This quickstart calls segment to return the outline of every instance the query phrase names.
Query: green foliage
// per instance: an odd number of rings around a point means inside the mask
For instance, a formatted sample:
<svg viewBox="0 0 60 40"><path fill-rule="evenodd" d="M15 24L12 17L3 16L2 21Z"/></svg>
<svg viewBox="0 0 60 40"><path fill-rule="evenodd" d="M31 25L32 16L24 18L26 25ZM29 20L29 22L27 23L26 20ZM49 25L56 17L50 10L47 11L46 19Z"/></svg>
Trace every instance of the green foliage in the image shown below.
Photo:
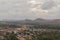
<svg viewBox="0 0 60 40"><path fill-rule="evenodd" d="M56 25L48 24L50 25L46 24L48 25L35 25L31 28L40 29L59 29L60 31L60 25Z"/></svg>
<svg viewBox="0 0 60 40"><path fill-rule="evenodd" d="M35 37L33 34L33 39L31 40L60 40L60 32L43 32L40 34L35 34Z"/></svg>
<svg viewBox="0 0 60 40"><path fill-rule="evenodd" d="M8 32L4 35L4 39L2 40L18 40L18 38L17 38L15 33L14 32L10 33Z"/></svg>

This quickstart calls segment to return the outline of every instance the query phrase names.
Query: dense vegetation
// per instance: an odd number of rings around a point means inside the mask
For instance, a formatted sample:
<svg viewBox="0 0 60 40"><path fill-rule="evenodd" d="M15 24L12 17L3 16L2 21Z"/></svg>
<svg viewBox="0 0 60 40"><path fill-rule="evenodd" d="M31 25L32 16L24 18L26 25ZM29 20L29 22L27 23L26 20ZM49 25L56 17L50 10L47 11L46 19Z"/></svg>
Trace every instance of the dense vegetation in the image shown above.
<svg viewBox="0 0 60 40"><path fill-rule="evenodd" d="M17 36L14 32L10 33L8 32L4 35L2 40L18 40Z"/></svg>
<svg viewBox="0 0 60 40"><path fill-rule="evenodd" d="M60 25L59 25L47 24L46 25L40 24L42 25L37 24L32 26L29 24L30 26L27 27L38 29L59 29L60 31ZM0 27L5 28L18 28L19 27L20 29L21 25L11 24L0 24Z"/></svg>
<svg viewBox="0 0 60 40"><path fill-rule="evenodd" d="M59 40L60 40L60 31L56 30L58 31L54 30L56 31L51 30L50 32L50 30L42 31L33 31L25 30L20 32L19 30L18 34L15 34L14 32L9 33L8 31L3 37L4 38L0 40L18 40L18 39L17 35L19 34L25 36L27 35L28 36L24 38L27 40L30 40L29 37L30 35L31 37L31 40ZM33 35L31 35L31 34L32 34Z"/></svg>
<svg viewBox="0 0 60 40"><path fill-rule="evenodd" d="M35 32L28 31L34 35L30 35L30 33L29 36L32 36L31 37L31 39L29 39L29 37L28 36L26 37L25 38L26 40L60 40L60 32L58 31L33 31ZM7 32L3 37L5 38L1 40L19 40L17 37L17 36L14 32L10 33ZM27 34L28 35L26 32L25 30L25 34Z"/></svg>
<svg viewBox="0 0 60 40"><path fill-rule="evenodd" d="M60 40L60 32L43 32L35 34L35 37L34 34L32 40Z"/></svg>
<svg viewBox="0 0 60 40"><path fill-rule="evenodd" d="M30 27L32 29L33 29L32 31L28 30L23 30L22 32L22 30L18 32L17 35L15 33L13 32L9 33L7 32L3 37L3 39L0 39L1 40L18 40L18 38L17 36L18 34L19 36L19 34L24 36L28 35L27 37L24 38L27 40L30 40L29 38L28 36L29 36L31 36L31 39L32 40L60 40L60 33L59 29L60 31L60 26L58 25L34 25L32 26L27 26ZM16 25L1 25L0 23L0 27L7 28L17 28L22 26ZM42 29L46 29L46 31L42 30L43 31L33 31L34 29ZM50 29L54 29L54 31L52 30L47 30ZM57 30L56 31L56 29L57 29ZM31 34L32 34L33 35L31 35Z"/></svg>
<svg viewBox="0 0 60 40"><path fill-rule="evenodd" d="M31 28L40 29L38 28L43 29L56 29L60 30L60 25L35 25Z"/></svg>
<svg viewBox="0 0 60 40"><path fill-rule="evenodd" d="M22 33L24 36L27 35L28 35L26 38L26 40L60 40L60 31L56 30L52 31L54 30L49 30L43 31L45 30L39 31L34 31L24 30L26 31L22 31L20 34ZM29 39L29 35L31 38L32 39Z"/></svg>

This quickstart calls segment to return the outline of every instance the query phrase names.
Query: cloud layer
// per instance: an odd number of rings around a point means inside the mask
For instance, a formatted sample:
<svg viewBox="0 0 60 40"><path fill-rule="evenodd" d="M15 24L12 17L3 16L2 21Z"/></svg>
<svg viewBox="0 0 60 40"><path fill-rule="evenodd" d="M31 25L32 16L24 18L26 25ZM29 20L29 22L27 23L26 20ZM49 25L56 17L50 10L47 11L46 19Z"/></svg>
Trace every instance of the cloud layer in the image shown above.
<svg viewBox="0 0 60 40"><path fill-rule="evenodd" d="M38 2L35 0L36 1L36 4L34 4L34 6L32 6L32 10L33 12L38 14L37 16L39 16L40 18L46 18L46 19L56 19L59 18L60 15L59 14L60 12L59 10L60 10L60 1L59 0L43 0L43 1L38 1ZM40 2L39 4L38 2ZM36 5L38 5L36 6ZM39 16L40 15L40 16Z"/></svg>
<svg viewBox="0 0 60 40"><path fill-rule="evenodd" d="M26 19L30 19L41 18L50 19L59 18L60 17L59 13L60 15L60 10L59 12L60 8L60 0L46 0L48 1L44 0L0 0L0 20L8 20L6 19L11 20L15 20Z"/></svg>

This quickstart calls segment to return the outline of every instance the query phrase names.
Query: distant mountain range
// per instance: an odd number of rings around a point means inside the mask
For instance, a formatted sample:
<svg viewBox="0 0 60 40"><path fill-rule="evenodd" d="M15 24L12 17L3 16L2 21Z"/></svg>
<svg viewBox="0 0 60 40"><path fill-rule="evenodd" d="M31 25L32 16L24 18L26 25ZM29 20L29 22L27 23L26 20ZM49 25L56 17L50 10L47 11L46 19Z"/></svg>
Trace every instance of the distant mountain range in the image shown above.
<svg viewBox="0 0 60 40"><path fill-rule="evenodd" d="M16 21L0 21L0 24L49 24L60 25L60 19L49 20L45 19L38 18L34 20L32 20L28 19Z"/></svg>

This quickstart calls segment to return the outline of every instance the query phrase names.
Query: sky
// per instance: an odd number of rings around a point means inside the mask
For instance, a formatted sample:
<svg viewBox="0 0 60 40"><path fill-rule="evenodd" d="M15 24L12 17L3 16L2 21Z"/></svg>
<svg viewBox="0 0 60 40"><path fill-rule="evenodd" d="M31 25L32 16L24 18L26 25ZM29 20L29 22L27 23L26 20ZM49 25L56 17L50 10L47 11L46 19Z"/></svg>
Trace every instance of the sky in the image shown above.
<svg viewBox="0 0 60 40"><path fill-rule="evenodd" d="M29 19L34 19L38 18L51 19L60 19L60 0L0 0L0 20L16 20Z"/></svg>

